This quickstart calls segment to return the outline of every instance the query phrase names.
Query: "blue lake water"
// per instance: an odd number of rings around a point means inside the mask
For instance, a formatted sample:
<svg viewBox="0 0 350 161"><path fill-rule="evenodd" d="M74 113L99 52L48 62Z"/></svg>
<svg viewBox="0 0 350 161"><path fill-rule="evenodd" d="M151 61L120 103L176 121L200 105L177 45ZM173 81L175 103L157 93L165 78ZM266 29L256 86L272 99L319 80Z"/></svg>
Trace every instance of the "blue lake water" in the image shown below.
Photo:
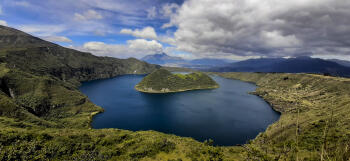
<svg viewBox="0 0 350 161"><path fill-rule="evenodd" d="M96 129L107 128L116 128L136 131L141 130L153 130L176 135L190 137L200 141L208 139L214 140L214 145L230 145L243 144L256 137L258 133L263 131L271 124L279 119L279 113L275 112L262 98L247 93L255 90L256 86L250 83L213 76L212 77L220 86L220 88L211 90L202 90L165 94L148 94L139 92L134 89L134 86L141 81L144 75L125 75L109 79L84 82L80 88L83 93L87 95L92 102L104 108L105 112L95 116L92 123L92 127Z"/></svg>

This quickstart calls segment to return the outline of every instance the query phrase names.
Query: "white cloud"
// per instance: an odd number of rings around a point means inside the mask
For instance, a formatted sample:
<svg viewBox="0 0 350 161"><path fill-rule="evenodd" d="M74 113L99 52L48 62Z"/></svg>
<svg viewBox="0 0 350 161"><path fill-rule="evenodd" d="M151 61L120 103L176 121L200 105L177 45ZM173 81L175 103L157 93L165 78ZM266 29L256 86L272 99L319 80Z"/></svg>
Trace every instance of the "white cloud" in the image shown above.
<svg viewBox="0 0 350 161"><path fill-rule="evenodd" d="M108 56L120 58L127 58L131 57L140 58L147 55L151 54L160 53L162 52L163 48L161 44L154 40L149 41L144 39L136 39L134 40L129 40L128 39L127 44L107 44L103 42L89 42L84 44L82 48L76 48L76 49L85 51L90 52L96 55L101 56Z"/></svg>
<svg viewBox="0 0 350 161"><path fill-rule="evenodd" d="M266 31L262 31L260 37L261 35L262 41L264 41L267 47L278 48L282 48L295 47L300 45L301 43L301 41L296 38L295 35L287 35L285 36L280 33L281 32L275 31L268 32Z"/></svg>
<svg viewBox="0 0 350 161"><path fill-rule="evenodd" d="M350 1L346 0L296 0L292 1L270 0L219 0L188 0L179 8L175 14L171 14L169 23L163 25L164 28L174 26L178 28L174 34L177 50L180 50L193 53L200 56L210 56L215 55L228 57L232 55L245 57L246 56L291 56L321 54L330 54L336 51L342 54L350 54L347 50L335 50L340 47L350 48L350 21L348 21L350 16Z"/></svg>
<svg viewBox="0 0 350 161"><path fill-rule="evenodd" d="M94 8L98 8L104 10L113 11L111 12L116 12L124 14L134 15L138 15L143 14L139 11L143 10L144 12L144 3L145 1L136 0L120 1L120 0L116 2L115 0L76 0L78 4L86 4L89 6L93 6ZM69 2L74 3L73 1L69 1Z"/></svg>
<svg viewBox="0 0 350 161"><path fill-rule="evenodd" d="M159 36L158 40L164 43L171 44L169 45L174 45L175 47L176 43L176 42L174 38L166 35L164 36Z"/></svg>
<svg viewBox="0 0 350 161"><path fill-rule="evenodd" d="M122 29L120 32L120 33L125 34L133 35L133 36L142 38L153 39L157 39L157 35L153 27L146 27L141 30L137 29L133 30L129 29Z"/></svg>
<svg viewBox="0 0 350 161"><path fill-rule="evenodd" d="M82 13L75 13L74 15L74 19L78 21L96 20L102 19L103 17L102 15L94 10L90 10L92 9L89 10Z"/></svg>
<svg viewBox="0 0 350 161"><path fill-rule="evenodd" d="M4 26L8 26L7 22L3 20L0 20L0 25Z"/></svg>
<svg viewBox="0 0 350 161"><path fill-rule="evenodd" d="M66 27L61 25L21 25L23 26L18 26L18 29L25 32L36 35L41 37L48 36L57 35L55 34L60 33L66 30Z"/></svg>
<svg viewBox="0 0 350 161"><path fill-rule="evenodd" d="M139 49L149 51L154 53L154 52L158 53L162 51L162 45L155 40L147 41L149 40L141 39L136 39L134 40L128 40L127 43L129 46L129 48L138 50Z"/></svg>
<svg viewBox="0 0 350 161"><path fill-rule="evenodd" d="M45 36L40 38L42 38L42 39L52 42L60 42L71 43L72 41L72 40L66 37L62 36Z"/></svg>
<svg viewBox="0 0 350 161"><path fill-rule="evenodd" d="M178 4L174 3L166 3L159 7L152 6L146 10L147 14L147 18L150 19L167 19L173 16L177 13L177 10L181 7Z"/></svg>
<svg viewBox="0 0 350 161"><path fill-rule="evenodd" d="M161 9L161 12L164 17L170 17L177 13L177 12L180 7L178 4L174 3L167 3L163 5Z"/></svg>
<svg viewBox="0 0 350 161"><path fill-rule="evenodd" d="M14 5L24 7L30 7L31 5L26 1L13 1L11 2L13 6Z"/></svg>
<svg viewBox="0 0 350 161"><path fill-rule="evenodd" d="M152 19L154 19L157 15L157 8L154 6L146 10L147 12L147 18Z"/></svg>

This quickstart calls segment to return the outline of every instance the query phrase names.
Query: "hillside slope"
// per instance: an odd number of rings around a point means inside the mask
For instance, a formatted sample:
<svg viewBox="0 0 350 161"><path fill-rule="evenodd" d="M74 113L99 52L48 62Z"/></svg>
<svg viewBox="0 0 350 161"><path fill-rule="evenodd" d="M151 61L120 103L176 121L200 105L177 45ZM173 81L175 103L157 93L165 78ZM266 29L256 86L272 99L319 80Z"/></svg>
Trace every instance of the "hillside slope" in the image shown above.
<svg viewBox="0 0 350 161"><path fill-rule="evenodd" d="M260 160L262 158L269 160L308 160L321 160L321 156L326 160L348 160L350 157L350 151L348 147L350 147L350 79L346 78L340 78L309 74L282 74L260 73L218 73L218 75L228 78L241 80L256 83L258 87L255 94L260 96L270 103L275 110L281 112L280 120L273 124L263 133L258 136L252 143L244 146L249 154L250 159Z"/></svg>
<svg viewBox="0 0 350 161"><path fill-rule="evenodd" d="M93 104L82 94L78 90L79 82L97 79L108 78L123 74L140 74L152 72L160 66L153 65L131 58L126 60L106 57L98 57L88 53L81 52L63 47L40 39L15 29L3 26L0 26L0 94L2 105L0 102L0 114L4 116L16 117L25 120L39 121L39 124L47 124L47 126L64 127L66 123L70 126L78 126L89 127L89 122L88 117L91 112L99 112L103 110ZM79 116L86 117L86 120L72 119L68 119L71 117ZM64 121L61 123L57 122Z"/></svg>
<svg viewBox="0 0 350 161"><path fill-rule="evenodd" d="M139 74L148 73L159 67L151 65L133 58L127 59L121 59L106 57L98 57L91 54L78 51L62 47L58 45L48 42L11 28L0 26L0 63L6 63L8 68L14 69L18 69L22 71L37 75L51 75L62 80L67 80L74 79L78 81L84 81L104 78L108 78L122 74Z"/></svg>

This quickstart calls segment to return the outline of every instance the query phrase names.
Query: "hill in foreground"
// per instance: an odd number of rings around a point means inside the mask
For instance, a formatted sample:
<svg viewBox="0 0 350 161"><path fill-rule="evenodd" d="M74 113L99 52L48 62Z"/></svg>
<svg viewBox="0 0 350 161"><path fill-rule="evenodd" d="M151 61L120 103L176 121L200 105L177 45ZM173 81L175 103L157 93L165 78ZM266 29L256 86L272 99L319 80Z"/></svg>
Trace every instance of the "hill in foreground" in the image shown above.
<svg viewBox="0 0 350 161"><path fill-rule="evenodd" d="M211 89L218 88L219 86L214 80L207 75L203 73L199 72L192 73L184 75L185 74L173 74L170 72L164 69L159 69L146 76L140 83L135 86L135 89L142 92L151 93L162 93L179 92L191 90L206 89Z"/></svg>

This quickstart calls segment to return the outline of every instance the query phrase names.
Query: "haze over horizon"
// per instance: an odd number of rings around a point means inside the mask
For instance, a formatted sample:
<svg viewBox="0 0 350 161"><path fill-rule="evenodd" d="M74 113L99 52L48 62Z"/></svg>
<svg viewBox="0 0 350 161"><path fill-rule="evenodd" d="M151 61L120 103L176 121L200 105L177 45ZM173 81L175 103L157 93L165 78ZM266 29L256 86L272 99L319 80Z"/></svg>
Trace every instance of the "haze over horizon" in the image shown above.
<svg viewBox="0 0 350 161"><path fill-rule="evenodd" d="M309 56L323 58L332 58L350 60L350 1L344 0L301 0L289 1L267 0L262 1L256 0L224 0L220 1L210 0L109 0L102 1L94 0L59 1L51 0L44 1L35 0L1 0L0 5L0 25L12 27L67 47L89 52L99 56L108 56L120 58L134 57L141 58L147 55L165 52L170 55L182 57L188 59L209 57L210 58L225 58L239 60L264 57L288 57Z"/></svg>

